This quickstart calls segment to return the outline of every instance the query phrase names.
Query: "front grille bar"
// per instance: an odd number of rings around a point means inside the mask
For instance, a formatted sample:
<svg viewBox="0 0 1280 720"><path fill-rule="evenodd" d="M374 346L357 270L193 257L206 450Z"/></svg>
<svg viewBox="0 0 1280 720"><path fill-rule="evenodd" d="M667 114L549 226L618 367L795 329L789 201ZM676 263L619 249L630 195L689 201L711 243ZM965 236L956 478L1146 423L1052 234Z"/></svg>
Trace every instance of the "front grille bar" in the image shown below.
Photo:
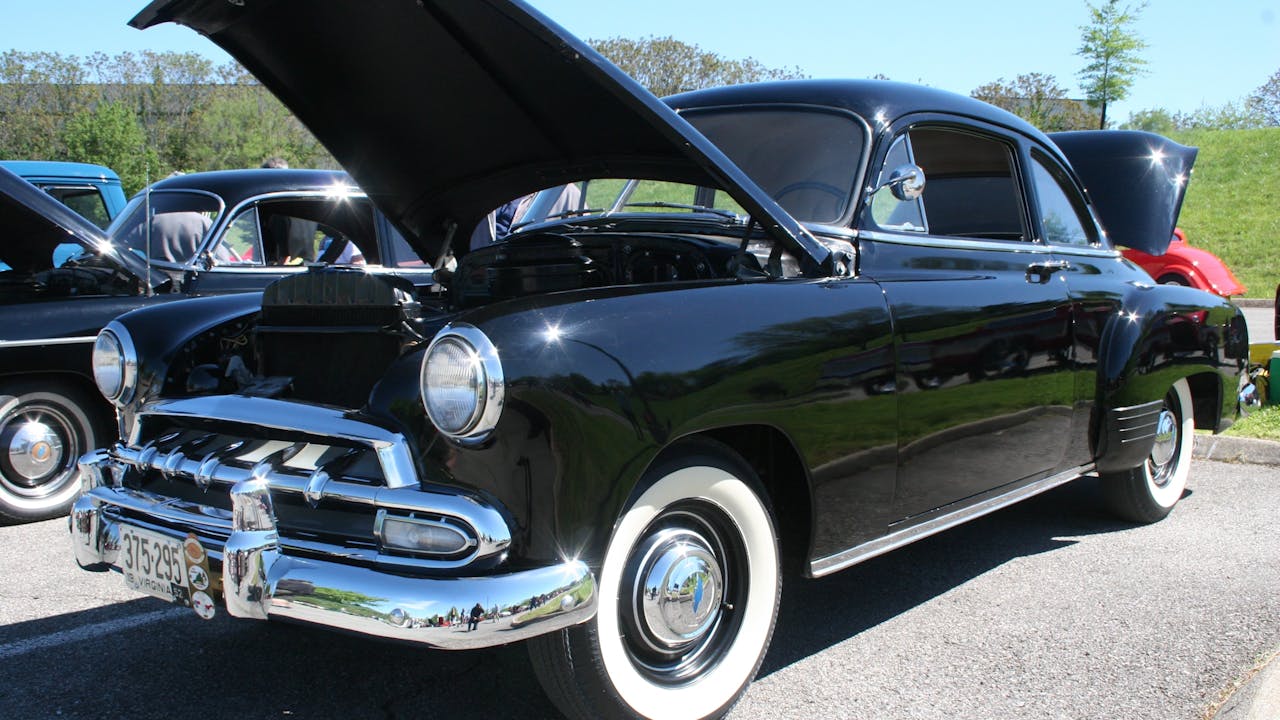
<svg viewBox="0 0 1280 720"><path fill-rule="evenodd" d="M137 413L129 436L129 445L136 448L143 444L143 427L152 419L168 417L189 422L227 422L264 428L285 434L337 439L351 445L367 447L375 452L387 487L394 489L417 486L417 472L405 438L398 431L375 424L370 420L336 408L271 398L223 395L149 402ZM187 458L183 458L172 460L176 464Z"/></svg>

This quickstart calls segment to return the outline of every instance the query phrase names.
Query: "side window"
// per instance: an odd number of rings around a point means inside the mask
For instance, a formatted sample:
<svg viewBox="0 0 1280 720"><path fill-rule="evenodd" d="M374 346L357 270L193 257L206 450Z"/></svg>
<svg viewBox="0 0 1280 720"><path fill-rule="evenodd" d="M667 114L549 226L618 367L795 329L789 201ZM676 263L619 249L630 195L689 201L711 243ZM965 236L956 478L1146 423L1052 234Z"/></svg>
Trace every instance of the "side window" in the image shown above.
<svg viewBox="0 0 1280 720"><path fill-rule="evenodd" d="M44 188L48 193L84 217L100 227L105 228L111 221L105 202L98 188L91 186L49 186Z"/></svg>
<svg viewBox="0 0 1280 720"><path fill-rule="evenodd" d="M261 262L266 265L292 265L316 262L328 264L380 264L381 260L372 205L363 197L304 196L291 198L273 198L259 202L257 206L257 225L261 238Z"/></svg>
<svg viewBox="0 0 1280 720"><path fill-rule="evenodd" d="M947 128L926 127L909 130L911 158L925 171L926 183L922 199L929 234L1003 240L1027 240L1021 194L1016 175L1011 146L994 138Z"/></svg>
<svg viewBox="0 0 1280 720"><path fill-rule="evenodd" d="M1051 244L1088 246L1098 241L1090 229L1092 224L1083 220L1084 214L1082 203L1076 194L1064 188L1069 187L1064 178L1041 158L1033 155L1032 178L1039 204L1041 227L1044 240Z"/></svg>
<svg viewBox="0 0 1280 720"><path fill-rule="evenodd" d="M886 188L873 196L871 207L872 219L878 228L912 232L928 232L920 199L903 201L899 200ZM880 183L885 182L894 169L913 161L907 135L902 135L894 142L886 156L884 166L881 172Z"/></svg>
<svg viewBox="0 0 1280 720"><path fill-rule="evenodd" d="M219 265L262 265L264 257L257 208L255 207L242 212L231 222L214 252L215 263Z"/></svg>

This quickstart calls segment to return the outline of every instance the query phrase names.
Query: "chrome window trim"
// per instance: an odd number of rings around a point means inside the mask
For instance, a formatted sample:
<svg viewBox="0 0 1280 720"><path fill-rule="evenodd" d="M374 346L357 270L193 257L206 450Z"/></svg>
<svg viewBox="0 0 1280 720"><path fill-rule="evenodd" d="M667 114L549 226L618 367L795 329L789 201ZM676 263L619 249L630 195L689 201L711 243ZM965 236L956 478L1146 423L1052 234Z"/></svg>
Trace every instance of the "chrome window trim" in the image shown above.
<svg viewBox="0 0 1280 720"><path fill-rule="evenodd" d="M1039 241L1025 240L992 240L933 235L905 235L883 231L862 229L859 234L860 238L878 242L944 249L995 251L1036 255L1053 254L1055 249ZM1117 255L1113 250L1110 254Z"/></svg>
<svg viewBox="0 0 1280 720"><path fill-rule="evenodd" d="M214 234L216 229L226 218L226 204L222 197L216 193L206 190L191 188L165 188L167 189L145 190L132 198L112 222L108 229L107 235L113 246L122 247L115 242L115 232L117 224L123 223L125 219L132 215L131 208L135 200L139 200L147 196L153 197L157 195L195 194L204 196L214 199L219 208L216 220L205 234L190 261L186 263L175 263L148 257L147 261L150 265L164 267L182 269L198 269L196 259L200 257L209 240Z"/></svg>

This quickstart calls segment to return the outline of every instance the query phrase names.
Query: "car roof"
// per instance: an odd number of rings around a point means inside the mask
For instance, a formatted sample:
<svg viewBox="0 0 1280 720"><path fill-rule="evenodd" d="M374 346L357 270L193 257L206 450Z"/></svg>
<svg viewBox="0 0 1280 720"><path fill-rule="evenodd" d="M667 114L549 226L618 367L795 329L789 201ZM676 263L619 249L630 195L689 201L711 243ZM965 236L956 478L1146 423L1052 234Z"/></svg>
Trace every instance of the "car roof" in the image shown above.
<svg viewBox="0 0 1280 720"><path fill-rule="evenodd" d="M152 184L151 191L172 190L197 190L214 193L229 203L234 203L244 198L276 192L305 191L315 191L338 187L354 187L354 182L347 173L339 170L317 169L245 169L212 171L174 175Z"/></svg>
<svg viewBox="0 0 1280 720"><path fill-rule="evenodd" d="M80 179L120 183L119 177L113 170L105 166L87 163L63 161L27 160L2 160L0 164L14 173L24 178L41 178Z"/></svg>
<svg viewBox="0 0 1280 720"><path fill-rule="evenodd" d="M872 130L878 130L906 115L921 113L943 113L966 117L1009 128L1034 139L1047 146L1052 147L1046 135L1020 117L980 100L935 88L892 81L864 79L815 79L777 81L729 86L693 91L663 98L665 102L678 111L724 106L791 104L817 106L849 111L878 126Z"/></svg>

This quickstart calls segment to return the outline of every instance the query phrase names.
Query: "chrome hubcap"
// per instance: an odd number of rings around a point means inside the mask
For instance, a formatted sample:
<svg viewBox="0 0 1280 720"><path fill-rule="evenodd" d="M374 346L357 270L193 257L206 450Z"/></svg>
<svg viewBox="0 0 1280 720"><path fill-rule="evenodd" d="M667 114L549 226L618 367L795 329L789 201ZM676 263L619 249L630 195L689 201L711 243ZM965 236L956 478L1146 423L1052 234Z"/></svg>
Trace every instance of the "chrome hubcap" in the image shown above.
<svg viewBox="0 0 1280 720"><path fill-rule="evenodd" d="M1152 481L1158 486L1162 487L1168 484L1171 478L1171 471L1174 464L1179 438L1178 420L1176 415L1167 408L1161 411L1157 423L1155 441L1150 457Z"/></svg>
<svg viewBox="0 0 1280 720"><path fill-rule="evenodd" d="M723 598L723 571L708 542L698 534L684 529L669 529L653 537L641 563L641 571L636 577L644 586L636 588L641 607L637 615L647 640L663 651L677 650L695 642L712 627L719 616Z"/></svg>
<svg viewBox="0 0 1280 720"><path fill-rule="evenodd" d="M10 467L17 473L19 482L25 481L33 483L62 468L64 449L62 439L54 429L40 422L32 421L23 424L16 429L10 437L8 451Z"/></svg>

